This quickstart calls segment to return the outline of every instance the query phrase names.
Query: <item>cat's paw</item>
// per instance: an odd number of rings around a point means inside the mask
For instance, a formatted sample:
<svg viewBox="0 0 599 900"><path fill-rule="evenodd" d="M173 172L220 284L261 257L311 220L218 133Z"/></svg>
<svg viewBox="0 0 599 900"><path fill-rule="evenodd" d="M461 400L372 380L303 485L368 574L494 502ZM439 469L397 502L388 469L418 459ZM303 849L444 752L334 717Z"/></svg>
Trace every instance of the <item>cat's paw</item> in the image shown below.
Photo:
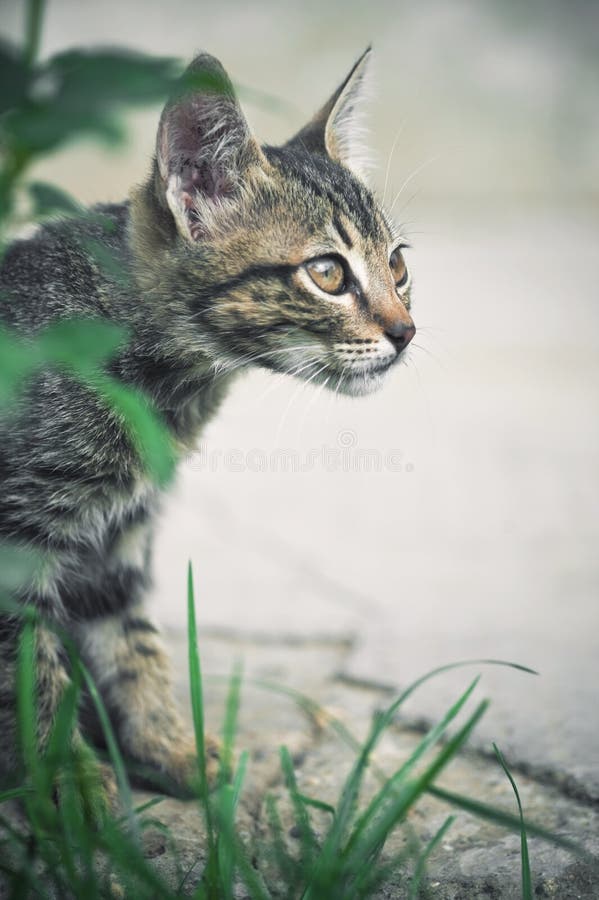
<svg viewBox="0 0 599 900"><path fill-rule="evenodd" d="M165 777L165 789L175 796L187 798L197 797L201 789L201 782L195 740L190 737L180 744L169 754L168 758L162 765L161 770ZM209 789L213 789L217 783L221 766L221 749L220 742L209 735L205 735L205 767L207 784Z"/></svg>

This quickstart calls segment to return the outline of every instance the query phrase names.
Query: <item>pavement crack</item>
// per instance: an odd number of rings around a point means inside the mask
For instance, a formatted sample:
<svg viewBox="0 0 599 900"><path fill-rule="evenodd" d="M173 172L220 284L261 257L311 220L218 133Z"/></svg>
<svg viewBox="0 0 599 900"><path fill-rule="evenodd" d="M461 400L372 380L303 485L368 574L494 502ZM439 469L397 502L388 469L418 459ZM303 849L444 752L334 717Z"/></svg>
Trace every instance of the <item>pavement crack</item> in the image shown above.
<svg viewBox="0 0 599 900"><path fill-rule="evenodd" d="M252 631L224 626L209 626L202 629L202 638L223 641L234 644L251 644L263 646L313 647L327 647L347 651L353 650L356 644L356 636L352 633L307 633Z"/></svg>
<svg viewBox="0 0 599 900"><path fill-rule="evenodd" d="M512 754L509 763L511 772L515 775L521 775L535 782L539 785L555 789L564 797L594 809L599 809L599 797L590 791L584 782L568 773L556 771L550 767L529 762ZM396 731L410 731L422 734L426 733L436 724L433 720L426 717L408 717L400 716L393 721L392 726ZM462 751L462 756L474 758L495 764L497 762L494 752L479 744L474 743ZM439 743L446 744L443 738Z"/></svg>
<svg viewBox="0 0 599 900"><path fill-rule="evenodd" d="M395 686L389 683L383 682L373 679L351 675L341 670L333 674L332 680L351 688L355 688L387 695L396 695L397 691Z"/></svg>

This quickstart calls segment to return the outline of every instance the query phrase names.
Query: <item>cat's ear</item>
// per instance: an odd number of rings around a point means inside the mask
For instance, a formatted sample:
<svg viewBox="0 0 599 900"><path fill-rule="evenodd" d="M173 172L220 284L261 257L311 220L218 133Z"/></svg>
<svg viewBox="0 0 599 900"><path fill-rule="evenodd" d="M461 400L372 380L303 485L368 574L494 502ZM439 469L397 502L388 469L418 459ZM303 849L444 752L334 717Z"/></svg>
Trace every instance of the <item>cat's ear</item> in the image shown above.
<svg viewBox="0 0 599 900"><path fill-rule="evenodd" d="M156 144L157 187L161 200L167 204L183 237L191 241L199 239L209 228L209 223L214 210L225 202L234 199L251 170L268 165L259 145L252 135L234 93L231 82L219 61L207 54L201 54L192 63L184 74L178 94L168 102L161 116Z"/></svg>
<svg viewBox="0 0 599 900"><path fill-rule="evenodd" d="M357 174L362 176L368 167L367 155L361 143L362 129L360 122L361 110L372 48L368 47L355 64L344 81L310 122L289 141L286 145L302 147L310 152L325 154L348 167Z"/></svg>

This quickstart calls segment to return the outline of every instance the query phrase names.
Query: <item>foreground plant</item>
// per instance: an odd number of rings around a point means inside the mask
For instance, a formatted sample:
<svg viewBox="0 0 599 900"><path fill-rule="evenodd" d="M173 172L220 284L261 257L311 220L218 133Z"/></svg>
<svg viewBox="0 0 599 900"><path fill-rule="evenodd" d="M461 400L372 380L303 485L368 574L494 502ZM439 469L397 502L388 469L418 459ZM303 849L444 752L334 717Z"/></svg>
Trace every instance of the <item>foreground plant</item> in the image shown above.
<svg viewBox="0 0 599 900"><path fill-rule="evenodd" d="M599 870L599 863L578 845L524 819L515 783L499 750L498 757L515 790L519 808L518 816L438 788L435 780L463 746L489 705L481 701L449 738L446 731L465 710L479 679L475 678L441 720L424 737L395 773L387 777L369 762L373 751L404 702L423 682L453 667L443 667L420 678L375 719L366 740L360 745L340 722L330 718L330 726L357 754L335 806L301 793L288 749L280 748L281 765L299 848L291 850L277 801L271 796L264 801L270 832L262 851L269 873L268 884L235 825L249 757L244 751L234 765L234 749L242 677L237 670L230 679L224 719L220 769L216 788L210 792L206 773L202 676L197 639L192 572L188 579L188 637L191 698L198 762L198 807L205 824L205 844L198 848L199 883L193 891L189 884L191 871L184 872L179 863L176 884L167 883L143 855L142 832L150 826L164 830L176 863L178 850L165 825L149 811L160 803L160 796L135 809L128 776L100 696L74 648L69 646L73 678L62 699L46 754L37 752L35 675L31 651L38 616L30 610L25 614L18 663L19 732L23 756L23 777L0 794L0 871L12 897L108 898L119 894L139 900L161 897L170 900L191 895L199 900L229 900L240 883L251 900L265 900L280 896L304 900L359 900L373 896L390 878L405 885L405 897L415 900L420 894L428 859L456 818L451 814L424 848L411 835L403 852L385 855L385 843L426 792L521 835L523 899L532 897L527 833L571 851ZM73 741L77 707L84 688L98 712L110 761L117 774L122 815L97 807L96 795L98 761L91 749ZM365 776L370 768L382 783L366 805L361 799ZM313 713L317 706L302 695L279 688ZM312 815L318 811L321 836L316 834ZM322 815L329 821L323 830Z"/></svg>

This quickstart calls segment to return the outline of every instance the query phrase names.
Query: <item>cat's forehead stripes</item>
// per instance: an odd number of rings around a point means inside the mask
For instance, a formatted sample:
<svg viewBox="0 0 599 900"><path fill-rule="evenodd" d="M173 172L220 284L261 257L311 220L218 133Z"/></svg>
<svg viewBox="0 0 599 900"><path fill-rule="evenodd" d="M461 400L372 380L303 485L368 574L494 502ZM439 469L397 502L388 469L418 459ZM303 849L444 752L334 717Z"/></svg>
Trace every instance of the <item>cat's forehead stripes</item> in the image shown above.
<svg viewBox="0 0 599 900"><path fill-rule="evenodd" d="M344 167L316 154L303 153L282 148L273 148L267 147L265 151L270 162L279 168L285 178L294 180L338 214L341 213L354 224L360 237L379 241L388 239L386 224L379 211L375 200L369 190Z"/></svg>
<svg viewBox="0 0 599 900"><path fill-rule="evenodd" d="M332 223L337 233L347 248L352 249L354 245L354 242L351 237L337 212L334 210L332 217Z"/></svg>

